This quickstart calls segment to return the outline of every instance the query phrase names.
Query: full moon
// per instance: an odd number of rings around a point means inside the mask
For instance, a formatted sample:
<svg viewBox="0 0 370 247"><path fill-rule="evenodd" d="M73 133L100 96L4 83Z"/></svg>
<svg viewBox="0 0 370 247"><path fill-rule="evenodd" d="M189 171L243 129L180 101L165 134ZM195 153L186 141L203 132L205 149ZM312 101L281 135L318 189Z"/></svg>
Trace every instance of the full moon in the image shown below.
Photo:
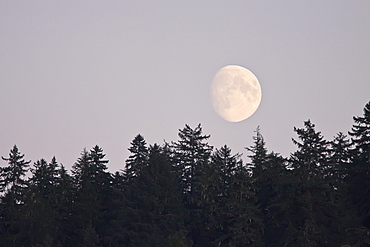
<svg viewBox="0 0 370 247"><path fill-rule="evenodd" d="M247 69L243 67L235 65L229 65L220 69L215 76L211 85L211 96L214 109L224 120L231 122L240 122L250 117L257 109L261 101L262 94L259 82L255 75Z"/></svg>

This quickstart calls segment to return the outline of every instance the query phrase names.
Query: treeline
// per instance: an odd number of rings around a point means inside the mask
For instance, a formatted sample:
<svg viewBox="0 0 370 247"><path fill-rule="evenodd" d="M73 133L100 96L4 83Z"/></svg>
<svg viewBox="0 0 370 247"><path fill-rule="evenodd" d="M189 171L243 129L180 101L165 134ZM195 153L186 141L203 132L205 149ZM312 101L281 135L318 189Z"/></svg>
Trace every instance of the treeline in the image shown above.
<svg viewBox="0 0 370 247"><path fill-rule="evenodd" d="M89 246L158 246L162 247L213 246L370 246L370 102L365 105L363 117L354 117L354 125L347 135L340 133L331 141L326 140L308 119L301 128L293 128L297 135L293 141L297 149L288 158L267 150L261 131L257 128L252 146L248 147L250 163L243 163L240 154L233 154L228 145L215 149L206 142L210 135L203 134L201 124L194 128L187 125L178 132L179 141L169 143L148 145L142 136L138 135L132 140L125 169L112 174L107 169L108 161L101 147L97 146L83 151L69 173L54 157L51 161L41 159L31 164L15 146L11 149L8 157L2 157L6 164L0 169L0 246ZM26 177L28 170L31 175Z"/></svg>

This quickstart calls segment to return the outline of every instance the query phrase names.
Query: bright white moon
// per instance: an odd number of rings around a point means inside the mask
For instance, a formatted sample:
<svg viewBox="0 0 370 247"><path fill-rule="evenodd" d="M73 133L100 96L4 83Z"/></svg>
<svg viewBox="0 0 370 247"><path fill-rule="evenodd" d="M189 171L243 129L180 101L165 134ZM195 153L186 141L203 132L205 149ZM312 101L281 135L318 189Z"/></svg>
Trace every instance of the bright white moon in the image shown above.
<svg viewBox="0 0 370 247"><path fill-rule="evenodd" d="M231 122L239 122L248 118L256 111L261 101L262 94L259 82L255 75L247 69L236 65L229 65L220 69L215 76L212 82L211 89L211 96L214 109L224 120Z"/></svg>

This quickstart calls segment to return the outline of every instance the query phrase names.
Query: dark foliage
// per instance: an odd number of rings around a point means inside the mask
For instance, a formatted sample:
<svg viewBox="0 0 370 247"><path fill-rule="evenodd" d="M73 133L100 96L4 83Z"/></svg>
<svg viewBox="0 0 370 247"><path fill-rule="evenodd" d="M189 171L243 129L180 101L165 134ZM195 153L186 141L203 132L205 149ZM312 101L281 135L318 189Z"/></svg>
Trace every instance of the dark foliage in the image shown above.
<svg viewBox="0 0 370 247"><path fill-rule="evenodd" d="M210 136L204 134L200 124L193 129L188 125L179 130L179 140L171 143L148 145L142 135L136 135L128 149L131 153L122 171L111 174L108 170L103 149L97 145L88 151L84 149L69 173L54 157L50 162L40 158L31 168L16 146L11 149L8 157L1 157L7 163L0 168L0 246L90 246L137 246L180 247L221 246L235 247L250 246L370 246L370 101L365 107L363 116L353 118L354 123L348 137L340 132L331 142L325 139L310 120L305 121L302 128L293 128L298 137L292 141L298 148L287 158L267 150L260 128L256 129L253 146L248 147L250 163L243 163L240 154L233 154L227 144L216 150L206 142Z"/></svg>

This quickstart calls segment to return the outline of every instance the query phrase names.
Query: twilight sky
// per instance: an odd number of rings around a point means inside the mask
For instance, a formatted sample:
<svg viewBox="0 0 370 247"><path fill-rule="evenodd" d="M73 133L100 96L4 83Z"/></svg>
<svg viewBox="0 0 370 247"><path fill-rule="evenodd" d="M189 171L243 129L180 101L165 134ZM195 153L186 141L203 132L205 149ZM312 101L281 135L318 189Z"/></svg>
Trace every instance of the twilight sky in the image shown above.
<svg viewBox="0 0 370 247"><path fill-rule="evenodd" d="M178 130L188 124L193 127L201 122L205 134L212 134L209 143L218 148L226 143L235 152L244 153L243 158L247 160L244 147L251 145L255 129L259 124L268 149L287 156L296 149L290 139L296 137L292 127L302 127L305 120L310 119L329 141L338 131L347 132L353 124L352 116L359 116L370 97L370 1L321 1L133 1L3 1L0 6L0 155L6 157L14 144L34 162L42 157L50 161L53 155L69 169L79 156L84 147L90 149L97 144L103 148L110 162L108 166L110 171L122 169L129 154L127 149L135 135L141 133L149 144L178 140ZM229 64L241 65L252 71L260 81L262 89L262 100L259 109L247 120L237 123L229 123L220 118L212 108L209 90L213 77L220 68ZM0 161L1 167L7 163Z"/></svg>

